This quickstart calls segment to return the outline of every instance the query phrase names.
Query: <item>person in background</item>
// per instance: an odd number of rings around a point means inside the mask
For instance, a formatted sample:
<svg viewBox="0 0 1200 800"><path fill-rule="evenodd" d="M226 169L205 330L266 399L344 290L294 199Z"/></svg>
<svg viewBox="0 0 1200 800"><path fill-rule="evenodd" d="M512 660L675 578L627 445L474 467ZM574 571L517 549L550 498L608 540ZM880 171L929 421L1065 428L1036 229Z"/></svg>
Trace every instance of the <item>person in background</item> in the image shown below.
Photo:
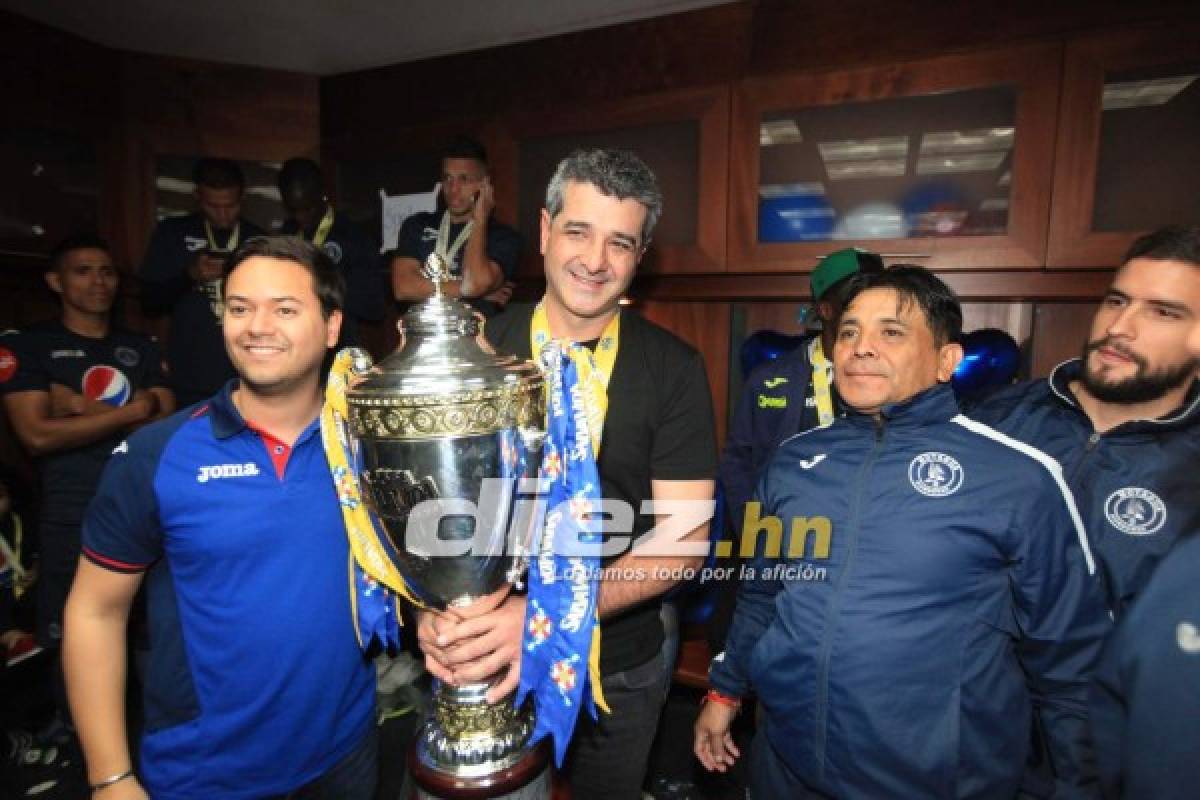
<svg viewBox="0 0 1200 800"><path fill-rule="evenodd" d="M220 283L225 261L240 243L264 231L240 216L245 184L241 167L231 159L203 158L196 162L193 173L198 210L185 216L165 218L158 223L151 238L139 272L142 308L148 316L170 315L167 344L168 381L181 406L188 406L210 397L233 376L233 368L225 351L220 330Z"/></svg>
<svg viewBox="0 0 1200 800"><path fill-rule="evenodd" d="M288 218L280 230L281 235L298 235L324 251L341 273L346 284L346 307L339 348L362 343L358 332L360 323L378 323L387 315L387 281L376 250L368 235L343 214L337 213L325 194L323 177L317 162L306 158L291 158L283 164L278 177L278 187Z"/></svg>
<svg viewBox="0 0 1200 800"><path fill-rule="evenodd" d="M161 373L161 356L157 344L149 338L117 327L111 317L120 279L106 242L91 233L67 237L53 250L45 280L61 301L61 317L0 338L0 361L11 365L0 372L0 391L15 434L39 466L43 501L39 528L40 556L37 603L37 642L53 654L58 721L50 727L68 736L69 716L58 661L64 605L80 554L80 529L87 504L92 499L110 454L130 430L173 412L175 403Z"/></svg>
<svg viewBox="0 0 1200 800"><path fill-rule="evenodd" d="M391 277L394 297L403 307L433 295L433 284L420 271L430 254L436 252L448 262L452 281L442 289L449 296L463 298L486 316L495 315L509 300L522 241L516 230L493 219L495 192L488 173L486 150L480 143L466 137L459 137L450 142L443 153L440 198L444 210L412 214L402 225L397 249L391 263Z"/></svg>
<svg viewBox="0 0 1200 800"><path fill-rule="evenodd" d="M833 386L833 367L829 357L833 350L836 321L842 310L842 296L849 279L860 272L877 273L883 269L883 261L877 254L851 247L824 256L812 272L810 282L813 301L802 316L819 321L818 332L779 359L760 365L747 377L728 433L718 473L725 500L726 530L721 533L732 539L736 553L744 518L744 512L761 472L778 445L795 434L831 423L843 410ZM706 628L711 652L722 651L733 608L739 570L735 567L723 584L713 616Z"/></svg>

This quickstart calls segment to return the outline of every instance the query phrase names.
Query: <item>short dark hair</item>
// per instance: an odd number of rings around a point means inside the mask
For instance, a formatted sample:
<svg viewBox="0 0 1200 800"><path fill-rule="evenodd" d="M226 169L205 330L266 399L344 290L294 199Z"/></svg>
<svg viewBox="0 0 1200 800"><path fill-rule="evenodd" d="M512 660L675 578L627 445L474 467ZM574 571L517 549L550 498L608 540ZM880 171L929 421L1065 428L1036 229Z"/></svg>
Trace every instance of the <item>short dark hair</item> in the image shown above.
<svg viewBox="0 0 1200 800"><path fill-rule="evenodd" d="M244 191L245 183L245 177L239 164L231 159L206 157L198 160L193 167L193 182L198 187L205 187L215 189L223 189L236 188Z"/></svg>
<svg viewBox="0 0 1200 800"><path fill-rule="evenodd" d="M324 194L324 179L319 165L311 159L299 157L287 160L282 166L279 173L277 183L282 196L294 193L310 194L319 196Z"/></svg>
<svg viewBox="0 0 1200 800"><path fill-rule="evenodd" d="M315 291L320 303L323 316L327 319L334 310L343 310L345 287L343 276L323 250L296 236L256 236L247 240L235 251L226 264L224 274L226 278L245 261L254 257L267 257L293 262L305 268L313 278ZM224 300L227 281L222 281L222 300Z"/></svg>
<svg viewBox="0 0 1200 800"><path fill-rule="evenodd" d="M486 148L477 140L464 135L453 137L444 147L442 153L442 159L471 159L479 162L486 167L488 163Z"/></svg>
<svg viewBox="0 0 1200 800"><path fill-rule="evenodd" d="M93 249L103 251L111 257L113 253L107 242L95 232L79 232L68 236L61 240L52 250L49 257L49 269L54 270L59 270L66 255L76 250Z"/></svg>
<svg viewBox="0 0 1200 800"><path fill-rule="evenodd" d="M897 264L879 272L860 272L850 277L843 296L843 315L859 294L870 289L882 288L896 291L902 306L908 303L916 303L923 313L937 346L958 342L961 338L962 322L962 312L960 302L953 292L941 279L923 267L907 264Z"/></svg>
<svg viewBox="0 0 1200 800"><path fill-rule="evenodd" d="M662 211L663 201L657 178L644 161L631 151L607 148L587 150L580 149L573 152L560 162L547 187L544 206L552 219L557 216L563 209L566 184L571 182L591 185L602 194L619 200L632 199L644 206L647 212L641 231L641 247L647 246Z"/></svg>
<svg viewBox="0 0 1200 800"><path fill-rule="evenodd" d="M1200 226L1171 225L1154 231L1135 240L1126 254L1122 264L1138 258L1177 261L1200 267Z"/></svg>

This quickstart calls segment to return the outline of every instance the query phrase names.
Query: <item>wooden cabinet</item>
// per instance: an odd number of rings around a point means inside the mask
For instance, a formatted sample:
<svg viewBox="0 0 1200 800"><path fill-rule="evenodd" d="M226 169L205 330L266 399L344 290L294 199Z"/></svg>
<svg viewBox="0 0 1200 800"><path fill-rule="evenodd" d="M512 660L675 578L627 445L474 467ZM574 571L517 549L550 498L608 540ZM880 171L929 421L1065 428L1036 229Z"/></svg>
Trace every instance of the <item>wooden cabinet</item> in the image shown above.
<svg viewBox="0 0 1200 800"><path fill-rule="evenodd" d="M1171 28L1144 28L1071 40L1066 47L1047 262L1050 267L1086 267L1117 265L1134 237L1167 224L1196 224L1200 215L1200 93L1200 25L1193 20Z"/></svg>
<svg viewBox="0 0 1200 800"><path fill-rule="evenodd" d="M522 274L541 276L541 264L537 254L539 216L547 184L558 162L575 148L620 147L636 151L657 175L664 198L664 212L639 272L650 274L721 272L725 269L729 106L729 87L716 87L648 95L607 103L586 103L568 112L514 113L507 118L513 151L511 155L516 180L507 185L498 184L498 193L509 192L527 248Z"/></svg>
<svg viewBox="0 0 1200 800"><path fill-rule="evenodd" d="M809 269L821 255L850 244L910 256L912 260L938 270L977 268L1037 268L1044 260L1061 48L1056 44L1040 44L863 69L750 79L736 87L732 115L729 271L793 271Z"/></svg>

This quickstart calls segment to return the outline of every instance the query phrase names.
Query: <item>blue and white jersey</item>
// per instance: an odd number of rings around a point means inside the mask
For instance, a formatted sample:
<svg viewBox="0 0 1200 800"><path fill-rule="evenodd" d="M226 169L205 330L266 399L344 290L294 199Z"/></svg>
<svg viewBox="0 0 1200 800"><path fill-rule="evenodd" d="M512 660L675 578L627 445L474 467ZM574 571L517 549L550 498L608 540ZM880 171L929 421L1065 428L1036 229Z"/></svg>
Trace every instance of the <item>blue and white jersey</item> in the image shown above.
<svg viewBox="0 0 1200 800"><path fill-rule="evenodd" d="M349 549L338 502L315 419L291 447L249 427L232 404L232 382L209 402L142 429L116 448L84 521L83 555L96 565L120 572L145 572L150 638L145 690L145 722L140 775L154 798L252 798L286 793L322 775L360 743L373 721L374 671L356 643L349 593Z"/></svg>

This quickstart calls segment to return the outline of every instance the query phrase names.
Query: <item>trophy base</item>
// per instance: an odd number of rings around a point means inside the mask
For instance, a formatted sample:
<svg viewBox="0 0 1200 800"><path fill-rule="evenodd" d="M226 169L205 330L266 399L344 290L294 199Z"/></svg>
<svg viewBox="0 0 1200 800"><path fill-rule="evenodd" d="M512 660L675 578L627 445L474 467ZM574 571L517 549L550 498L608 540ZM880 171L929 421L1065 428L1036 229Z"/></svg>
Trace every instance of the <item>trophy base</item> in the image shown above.
<svg viewBox="0 0 1200 800"><path fill-rule="evenodd" d="M449 774L422 763L415 748L411 748L408 755L408 765L413 787L412 800L550 800L553 793L553 771L550 767L549 742L544 740L513 765L486 776L466 777Z"/></svg>

